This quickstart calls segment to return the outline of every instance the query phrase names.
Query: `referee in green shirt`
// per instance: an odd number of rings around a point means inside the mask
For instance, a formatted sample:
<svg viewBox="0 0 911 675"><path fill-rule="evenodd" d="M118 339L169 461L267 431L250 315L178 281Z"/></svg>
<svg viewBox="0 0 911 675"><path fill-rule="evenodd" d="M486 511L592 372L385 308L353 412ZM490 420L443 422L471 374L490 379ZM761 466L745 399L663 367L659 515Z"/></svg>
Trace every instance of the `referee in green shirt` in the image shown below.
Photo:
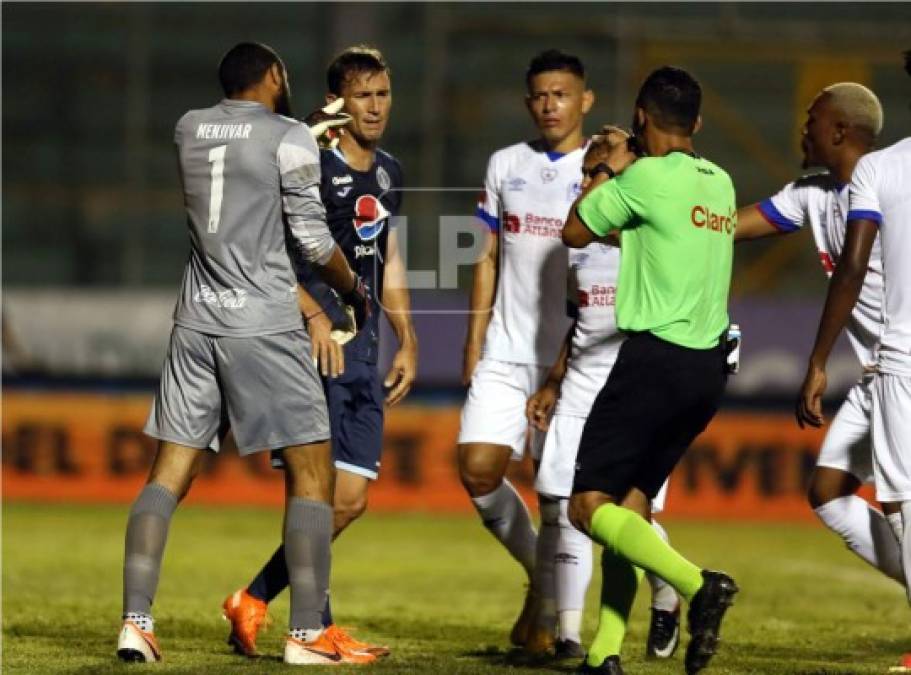
<svg viewBox="0 0 911 675"><path fill-rule="evenodd" d="M619 653L632 603L643 568L665 579L690 603L688 617L691 637L686 656L686 673L695 673L705 667L716 650L721 620L738 587L726 574L699 569L666 544L649 524L650 503L692 441L703 431L716 412L726 383L725 333L729 325L727 309L736 222L735 192L728 173L695 153L691 138L700 125L701 88L685 70L665 66L650 74L638 92L634 116L635 141L644 156L637 159L620 130L613 129L589 151L600 161L590 172L593 180L569 211L562 238L569 247L582 248L600 236L619 237L622 251L616 302L617 326L628 334L606 383L594 402L580 442L570 513L573 524L604 546L602 562L603 582L599 628L581 672L621 673Z"/></svg>

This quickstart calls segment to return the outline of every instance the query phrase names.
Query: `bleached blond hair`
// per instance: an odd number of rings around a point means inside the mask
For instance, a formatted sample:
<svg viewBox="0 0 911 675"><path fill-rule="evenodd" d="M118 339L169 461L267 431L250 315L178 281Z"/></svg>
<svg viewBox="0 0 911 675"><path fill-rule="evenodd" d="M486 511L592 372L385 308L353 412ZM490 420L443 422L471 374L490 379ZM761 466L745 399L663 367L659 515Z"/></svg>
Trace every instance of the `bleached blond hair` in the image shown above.
<svg viewBox="0 0 911 675"><path fill-rule="evenodd" d="M858 83L850 82L842 82L826 86L821 93L829 96L830 100L837 110L844 115L845 121L852 126L860 128L868 132L874 136L878 136L883 126L883 109L878 97L867 87Z"/></svg>

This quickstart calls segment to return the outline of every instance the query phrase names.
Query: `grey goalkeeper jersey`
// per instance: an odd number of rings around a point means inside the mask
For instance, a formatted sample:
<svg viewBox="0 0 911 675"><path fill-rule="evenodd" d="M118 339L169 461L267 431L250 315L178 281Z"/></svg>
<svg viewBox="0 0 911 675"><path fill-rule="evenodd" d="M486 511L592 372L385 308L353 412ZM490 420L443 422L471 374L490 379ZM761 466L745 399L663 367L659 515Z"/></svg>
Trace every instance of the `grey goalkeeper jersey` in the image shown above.
<svg viewBox="0 0 911 675"><path fill-rule="evenodd" d="M327 263L335 244L326 225L324 207L320 198L320 163L318 147L305 124L273 113L259 103L226 99L208 109L188 111L177 123L175 135L191 244L191 249L174 315L174 323L206 334L241 337L278 333L303 327L296 299L296 281L284 234L288 228L293 249L305 262Z"/></svg>

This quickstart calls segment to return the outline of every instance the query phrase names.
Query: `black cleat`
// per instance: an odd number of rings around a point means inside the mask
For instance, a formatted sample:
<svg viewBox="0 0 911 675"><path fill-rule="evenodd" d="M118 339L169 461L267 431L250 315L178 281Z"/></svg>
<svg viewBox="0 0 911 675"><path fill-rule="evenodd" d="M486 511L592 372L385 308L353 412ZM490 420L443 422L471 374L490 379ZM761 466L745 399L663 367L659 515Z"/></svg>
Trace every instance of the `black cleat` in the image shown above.
<svg viewBox="0 0 911 675"><path fill-rule="evenodd" d="M555 642L554 649L554 656L556 660L581 659L586 657L586 651L581 644L572 640L565 640L559 639Z"/></svg>
<svg viewBox="0 0 911 675"><path fill-rule="evenodd" d="M619 656L615 655L606 658L604 662L598 666L590 666L587 661L583 661L582 665L574 672L581 674L600 675L623 675L624 672L621 666Z"/></svg>
<svg viewBox="0 0 911 675"><path fill-rule="evenodd" d="M670 658L678 647L680 635L680 612L679 607L673 612L652 608L651 613L651 618L646 647L646 657L651 658Z"/></svg>
<svg viewBox="0 0 911 675"><path fill-rule="evenodd" d="M734 580L722 572L703 570L702 575L705 582L693 598L688 609L688 629L691 635L685 658L685 672L689 675L694 675L706 667L717 649L721 622L726 611L733 603L734 596L739 590Z"/></svg>

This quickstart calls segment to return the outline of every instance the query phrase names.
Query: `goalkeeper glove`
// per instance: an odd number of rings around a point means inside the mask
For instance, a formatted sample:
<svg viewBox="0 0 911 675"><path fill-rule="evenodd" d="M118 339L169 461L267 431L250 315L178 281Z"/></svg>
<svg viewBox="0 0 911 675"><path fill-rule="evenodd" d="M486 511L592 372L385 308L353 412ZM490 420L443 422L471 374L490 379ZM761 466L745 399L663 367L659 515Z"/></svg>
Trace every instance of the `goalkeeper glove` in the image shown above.
<svg viewBox="0 0 911 675"><path fill-rule="evenodd" d="M368 286L360 276L355 275L355 280L353 288L346 293L340 296L351 322L351 329L355 334L363 328L371 314L369 291Z"/></svg>
<svg viewBox="0 0 911 675"><path fill-rule="evenodd" d="M318 144L322 148L335 148L339 141L341 128L351 121L351 116L340 111L344 105L344 99L339 98L334 101L308 115L304 120Z"/></svg>

